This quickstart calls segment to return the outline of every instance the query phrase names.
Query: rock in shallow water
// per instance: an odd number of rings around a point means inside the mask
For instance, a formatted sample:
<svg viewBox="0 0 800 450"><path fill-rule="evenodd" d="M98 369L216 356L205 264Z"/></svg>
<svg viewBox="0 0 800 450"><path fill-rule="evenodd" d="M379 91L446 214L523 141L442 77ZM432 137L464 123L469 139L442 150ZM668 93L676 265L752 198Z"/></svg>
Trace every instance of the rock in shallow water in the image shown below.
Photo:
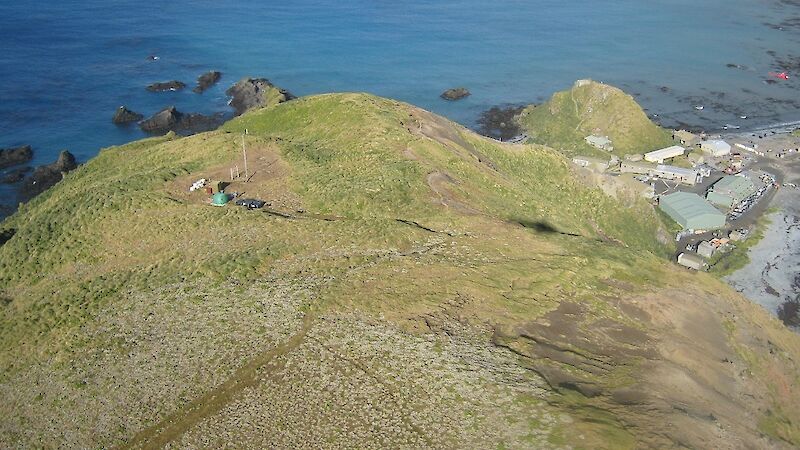
<svg viewBox="0 0 800 450"><path fill-rule="evenodd" d="M25 176L25 174L31 170L31 166L22 166L24 167L15 168L8 171L3 174L0 178L0 183L9 184L16 183L23 180Z"/></svg>
<svg viewBox="0 0 800 450"><path fill-rule="evenodd" d="M240 115L251 109L269 106L291 100L296 97L286 90L274 85L268 80L264 78L244 78L227 90L226 94L232 97L229 103L235 110L235 115Z"/></svg>
<svg viewBox="0 0 800 450"><path fill-rule="evenodd" d="M203 92L215 84L220 80L222 74L218 71L210 71L203 74L199 77L198 76L197 85L194 89L193 87L193 92L197 93L201 93Z"/></svg>
<svg viewBox="0 0 800 450"><path fill-rule="evenodd" d="M24 163L32 159L32 148L28 145L6 149L0 149L0 170L15 165Z"/></svg>
<svg viewBox="0 0 800 450"><path fill-rule="evenodd" d="M144 118L142 114L134 112L130 110L124 106L120 106L115 113L111 121L116 124L126 124L138 121Z"/></svg>
<svg viewBox="0 0 800 450"><path fill-rule="evenodd" d="M154 83L150 85L145 88L149 91L153 92L174 91L183 89L186 85L182 81L172 80L171 81Z"/></svg>
<svg viewBox="0 0 800 450"><path fill-rule="evenodd" d="M140 128L144 131L148 133L161 135L171 131L181 132L181 134L190 134L208 131L215 129L224 122L224 116L221 114L210 116L194 113L183 113L177 110L174 106L170 106L152 116L140 123Z"/></svg>
<svg viewBox="0 0 800 450"><path fill-rule="evenodd" d="M43 192L60 181L63 177L63 173L68 172L77 168L77 163L75 157L69 152L65 150L60 153L56 162L49 164L37 167L31 175L25 179L23 183L20 187L20 193L22 198L27 200Z"/></svg>
<svg viewBox="0 0 800 450"><path fill-rule="evenodd" d="M459 100L468 96L471 95L470 91L462 86L457 88L449 89L442 93L440 97L446 100L452 101Z"/></svg>

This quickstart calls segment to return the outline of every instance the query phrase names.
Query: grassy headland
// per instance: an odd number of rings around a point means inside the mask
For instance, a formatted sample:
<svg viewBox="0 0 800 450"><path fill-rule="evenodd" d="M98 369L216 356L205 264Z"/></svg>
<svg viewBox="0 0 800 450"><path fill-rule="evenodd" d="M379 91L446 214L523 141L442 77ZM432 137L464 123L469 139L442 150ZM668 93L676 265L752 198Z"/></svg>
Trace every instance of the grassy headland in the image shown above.
<svg viewBox="0 0 800 450"><path fill-rule="evenodd" d="M792 418L800 404L797 392L784 392L798 377L799 339L710 276L684 272L663 259L664 249L654 238L660 221L650 205L616 200L576 180L561 153L540 145L505 145L481 137L445 119L404 103L363 94L332 94L299 99L244 114L216 131L184 138L155 138L107 149L1 224L15 234L0 247L0 414L0 442L40 447L90 447L167 445L220 447L231 441L254 447L556 447L629 448L639 446L698 445L720 435L753 445L798 443L798 429L781 425L764 438L755 426L768 409ZM210 206L204 193L186 190L198 178L226 180L235 165L242 169L242 139L247 147L250 181L234 180L226 189L270 201L267 211ZM738 376L743 370L774 375L762 378Z"/></svg>
<svg viewBox="0 0 800 450"><path fill-rule="evenodd" d="M585 142L585 137L590 135L607 136L611 139L614 148L612 154L622 157L627 154L639 154L672 145L671 134L653 123L631 96L616 88L602 83L587 80L583 82L579 82L569 90L555 93L548 101L541 105L530 105L517 118L534 142L557 149L568 156L579 154L586 155L607 156L608 152L596 149Z"/></svg>

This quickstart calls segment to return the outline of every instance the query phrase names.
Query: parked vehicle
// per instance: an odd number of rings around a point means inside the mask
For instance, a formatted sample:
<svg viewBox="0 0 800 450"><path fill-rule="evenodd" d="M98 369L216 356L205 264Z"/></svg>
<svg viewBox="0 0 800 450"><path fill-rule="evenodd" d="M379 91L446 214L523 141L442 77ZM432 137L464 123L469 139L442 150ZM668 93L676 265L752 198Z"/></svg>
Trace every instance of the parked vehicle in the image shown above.
<svg viewBox="0 0 800 450"><path fill-rule="evenodd" d="M240 199L235 202L236 205L245 207L251 210L256 209L262 208L267 203L263 201L255 199Z"/></svg>

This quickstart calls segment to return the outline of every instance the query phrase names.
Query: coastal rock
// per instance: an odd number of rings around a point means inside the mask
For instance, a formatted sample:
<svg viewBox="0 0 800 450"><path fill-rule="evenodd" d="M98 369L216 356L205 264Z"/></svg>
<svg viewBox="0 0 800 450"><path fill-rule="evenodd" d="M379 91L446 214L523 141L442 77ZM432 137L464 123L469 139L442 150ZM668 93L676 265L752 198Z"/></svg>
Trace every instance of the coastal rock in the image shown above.
<svg viewBox="0 0 800 450"><path fill-rule="evenodd" d="M170 81L153 83L145 88L149 91L153 92L174 91L180 90L187 86L183 82L175 80Z"/></svg>
<svg viewBox="0 0 800 450"><path fill-rule="evenodd" d="M140 128L144 131L149 133L160 134L166 133L168 131L175 129L182 118L183 114L177 110L174 106L166 108L140 123Z"/></svg>
<svg viewBox="0 0 800 450"><path fill-rule="evenodd" d="M218 71L210 71L203 74L199 77L198 76L197 85L194 89L193 87L193 92L197 93L201 93L203 92L215 84L220 80L222 74Z"/></svg>
<svg viewBox="0 0 800 450"><path fill-rule="evenodd" d="M126 124L137 121L142 120L144 116L142 114L134 112L130 110L124 106L120 106L115 113L111 121L115 124Z"/></svg>
<svg viewBox="0 0 800 450"><path fill-rule="evenodd" d="M31 166L22 166L24 167L15 168L8 171L4 173L0 179L0 183L9 184L16 183L23 180L25 176L25 174L31 170Z"/></svg>
<svg viewBox="0 0 800 450"><path fill-rule="evenodd" d="M20 146L20 147L5 149L0 149L0 169L2 169L24 163L32 159L33 153L30 145Z"/></svg>
<svg viewBox="0 0 800 450"><path fill-rule="evenodd" d="M60 181L63 177L63 174L77 168L77 163L75 157L69 152L65 150L59 154L58 159L53 163L37 167L32 174L25 179L20 189L20 194L23 199L28 200L43 192Z"/></svg>
<svg viewBox="0 0 800 450"><path fill-rule="evenodd" d="M471 95L470 91L462 86L457 88L453 88L445 91L439 96L443 99L451 101L459 100L468 96Z"/></svg>
<svg viewBox="0 0 800 450"><path fill-rule="evenodd" d="M296 98L286 90L274 85L268 80L264 78L244 78L227 90L226 94L231 97L229 105L235 109L235 115L240 115L251 109L269 106L277 104Z"/></svg>
<svg viewBox="0 0 800 450"><path fill-rule="evenodd" d="M480 134L505 141L520 135L524 132L515 118L525 108L522 106L499 107L495 106L483 112L477 121L479 126L478 131Z"/></svg>
<svg viewBox="0 0 800 450"><path fill-rule="evenodd" d="M220 114L210 116L194 113L185 114L177 110L174 106L170 106L141 122L140 127L144 132L160 135L165 134L170 131L174 131L186 135L212 130L216 128L224 122L224 115Z"/></svg>

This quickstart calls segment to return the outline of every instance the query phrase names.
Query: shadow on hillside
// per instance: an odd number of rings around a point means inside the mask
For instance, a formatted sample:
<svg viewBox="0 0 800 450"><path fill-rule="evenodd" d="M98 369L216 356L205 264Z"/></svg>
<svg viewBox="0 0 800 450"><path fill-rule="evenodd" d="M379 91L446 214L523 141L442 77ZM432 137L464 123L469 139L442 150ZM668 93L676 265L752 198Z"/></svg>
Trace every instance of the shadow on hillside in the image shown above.
<svg viewBox="0 0 800 450"><path fill-rule="evenodd" d="M576 237L580 237L581 235L572 233L564 232L559 230L551 224L545 221L537 221L526 219L516 218L511 220L515 222L524 227L532 230L538 233L544 233L557 234Z"/></svg>

